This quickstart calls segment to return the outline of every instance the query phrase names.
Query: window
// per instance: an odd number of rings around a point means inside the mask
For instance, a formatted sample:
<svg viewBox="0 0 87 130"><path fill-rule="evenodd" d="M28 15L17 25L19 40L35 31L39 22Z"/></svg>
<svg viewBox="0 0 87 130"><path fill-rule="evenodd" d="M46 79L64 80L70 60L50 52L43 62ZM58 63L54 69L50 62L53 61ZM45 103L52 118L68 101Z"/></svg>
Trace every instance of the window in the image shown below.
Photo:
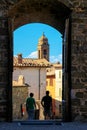
<svg viewBox="0 0 87 130"><path fill-rule="evenodd" d="M40 57L40 51L39 49L38 53L39 59Z"/></svg>
<svg viewBox="0 0 87 130"><path fill-rule="evenodd" d="M43 52L44 55L48 54L47 53L46 48Z"/></svg>

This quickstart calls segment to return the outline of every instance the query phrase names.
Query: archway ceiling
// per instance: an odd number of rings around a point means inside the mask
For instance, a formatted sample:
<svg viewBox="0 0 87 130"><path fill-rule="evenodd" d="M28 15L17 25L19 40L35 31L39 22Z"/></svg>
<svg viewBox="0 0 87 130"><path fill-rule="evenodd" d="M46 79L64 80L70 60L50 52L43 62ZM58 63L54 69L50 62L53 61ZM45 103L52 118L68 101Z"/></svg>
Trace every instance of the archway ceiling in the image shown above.
<svg viewBox="0 0 87 130"><path fill-rule="evenodd" d="M44 23L49 25L55 28L59 31L60 31L61 34L65 33L64 32L65 19L69 16L70 12L69 8L67 7L63 4L57 0L0 0L0 4L4 5L4 9L6 7L8 11L8 16L12 18L14 26L14 30L19 27L25 24L30 23L36 23L36 22L40 23Z"/></svg>

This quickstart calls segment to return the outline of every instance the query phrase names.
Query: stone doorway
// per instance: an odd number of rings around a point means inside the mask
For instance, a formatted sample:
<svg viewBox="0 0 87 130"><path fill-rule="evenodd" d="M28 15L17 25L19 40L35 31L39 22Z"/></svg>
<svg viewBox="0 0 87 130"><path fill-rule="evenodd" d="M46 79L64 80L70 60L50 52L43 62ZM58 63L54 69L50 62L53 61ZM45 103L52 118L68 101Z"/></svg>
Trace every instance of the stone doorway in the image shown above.
<svg viewBox="0 0 87 130"><path fill-rule="evenodd" d="M42 0L38 1L39 0L33 0L29 2L28 0L20 0L20 1L14 4L14 6L11 5L11 8L8 9L7 17L6 18L2 18L2 20L4 27L7 31L5 30L3 33L5 37L5 40L8 36L8 46L4 48L8 50L5 50L8 54L7 55L7 63L8 61L7 67L3 67L5 68L8 75L8 79L5 80L6 82L5 86L6 88L5 92L8 97L9 98L5 99L7 103L5 105L5 111L3 111L3 114L4 116L1 117L1 120L12 121L12 86L11 82L12 80L12 75L13 61L12 63L13 55L13 47L12 36L12 32L19 27L25 24L35 22L39 22L47 24L55 28L62 34L63 39L64 41L65 30L67 30L65 26L66 24L66 19L69 18L70 20L70 13L71 13L70 9L66 6L65 7L65 3L61 3L60 1L56 0L55 1L53 0L44 1L44 3ZM64 106L70 109L70 106L68 106L69 100L68 100L70 96L69 94L67 98L67 104L68 105ZM63 53L64 57L67 57L67 53ZM67 122L69 120L70 122L70 116L68 116L67 118ZM65 65L67 61L63 61L64 65ZM3 68L2 70L2 74L4 74ZM68 83L69 78L68 80L67 78L67 86L69 82ZM9 113L5 116L4 113ZM64 86L65 88L65 85L66 81L65 81ZM70 35L71 34L67 35L69 37ZM4 49L3 48L3 53L4 53ZM2 62L5 64L5 61ZM64 94L65 95L66 95L65 91ZM69 73L68 71L67 76ZM65 110L65 108L64 107L64 112ZM67 67L69 67L68 64ZM69 114L69 112L66 113ZM64 76L65 78L65 73ZM9 50L10 48L10 52ZM10 61L11 59L11 63ZM6 24L7 23L9 24ZM2 27L3 29L3 26ZM7 105L8 104L10 105Z"/></svg>

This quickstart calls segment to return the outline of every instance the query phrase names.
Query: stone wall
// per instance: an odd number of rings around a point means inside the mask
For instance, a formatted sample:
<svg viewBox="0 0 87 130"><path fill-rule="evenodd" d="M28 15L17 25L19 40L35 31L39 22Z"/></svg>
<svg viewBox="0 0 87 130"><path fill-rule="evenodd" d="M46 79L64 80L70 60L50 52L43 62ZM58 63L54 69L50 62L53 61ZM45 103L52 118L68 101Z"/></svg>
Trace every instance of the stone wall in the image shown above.
<svg viewBox="0 0 87 130"><path fill-rule="evenodd" d="M28 0L25 1L27 3L23 3L21 2L25 2L21 0L19 1L15 1L19 3L15 4L13 0L10 0L9 9L8 6L8 2L4 2L5 4L4 3L3 5L3 0L1 0L0 5L0 121L11 121L12 119L12 97L11 99L12 91L12 84L11 86L12 78L12 61L13 53L12 55L13 47L11 39L12 41L12 31L20 26L27 23L36 22L42 22L50 25L54 27L59 30L62 35L64 35L65 28L65 21L71 14L71 34L68 36L71 36L70 47L71 45L71 51L69 55L70 57L70 63L69 67L70 71L67 71L70 77L70 81L68 85L69 86L70 86L69 92L67 92L70 96L70 102L69 107L71 107L71 112L72 120L87 120L87 98L86 100L87 94L87 71L86 67L87 63L87 47L86 42L87 44L87 37L86 39L87 33L87 0L43 0L33 0L28 3ZM8 13L11 20L12 21L8 24L9 19L8 17ZM10 25L13 24L12 28L13 30L10 30ZM15 5L13 7L12 1ZM71 113L67 113L68 115Z"/></svg>
<svg viewBox="0 0 87 130"><path fill-rule="evenodd" d="M27 119L26 106L26 99L28 96L28 91L29 91L27 86L13 86L13 90L12 92L13 96L12 97L13 101L12 99L13 109L13 120L26 120ZM23 112L25 113L22 113L22 107L24 111Z"/></svg>
<svg viewBox="0 0 87 130"><path fill-rule="evenodd" d="M87 98L87 58L86 60L87 54L87 36L87 2L84 0L83 4L82 2L78 2L79 8L74 9L74 11L72 13L72 36L71 55L71 76L72 86L71 95L72 101L71 99L72 107L72 118L75 120L87 120L87 104L86 106L87 101L86 96Z"/></svg>
<svg viewBox="0 0 87 130"><path fill-rule="evenodd" d="M10 28L8 26L8 18L4 17L0 17L0 121L5 121L10 120L8 121L12 120L12 116L11 118L12 112L12 99L11 97L12 93L11 89L12 91L11 86L12 86L11 83L12 77L11 79L12 73L12 55L11 57L12 53L12 48L10 48L10 43L9 30Z"/></svg>

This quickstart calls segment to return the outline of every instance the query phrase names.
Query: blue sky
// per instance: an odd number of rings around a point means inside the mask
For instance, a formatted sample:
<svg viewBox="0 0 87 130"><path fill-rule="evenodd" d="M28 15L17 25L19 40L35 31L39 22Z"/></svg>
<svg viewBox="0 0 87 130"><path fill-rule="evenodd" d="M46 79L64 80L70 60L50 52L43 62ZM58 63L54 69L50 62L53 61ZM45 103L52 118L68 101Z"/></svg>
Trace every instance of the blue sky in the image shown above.
<svg viewBox="0 0 87 130"><path fill-rule="evenodd" d="M27 24L23 26L22 26L14 31L13 33L14 41L13 40L14 46L13 45L14 51L14 56L15 56L20 53L22 53L23 59L24 57L33 58L37 58L37 47L39 38L41 37L44 32L45 35L48 39L48 41L50 49L50 62L55 63L59 61L61 64L62 62L62 40L61 35L57 30L50 26L46 24L37 23L33 23L31 24Z"/></svg>

